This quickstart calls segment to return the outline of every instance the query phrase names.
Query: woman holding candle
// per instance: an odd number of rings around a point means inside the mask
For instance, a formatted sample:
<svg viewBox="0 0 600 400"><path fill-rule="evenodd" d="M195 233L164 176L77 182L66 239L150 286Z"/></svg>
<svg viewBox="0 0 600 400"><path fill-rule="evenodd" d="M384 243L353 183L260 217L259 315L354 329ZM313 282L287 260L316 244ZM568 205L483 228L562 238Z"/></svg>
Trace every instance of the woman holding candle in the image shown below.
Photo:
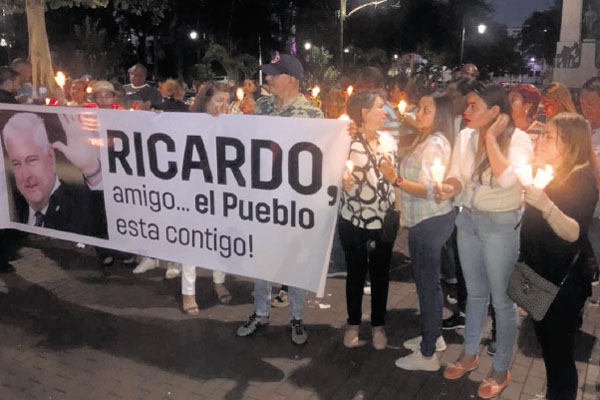
<svg viewBox="0 0 600 400"><path fill-rule="evenodd" d="M478 395L483 398L494 398L509 384L511 379L509 370L517 329L517 307L506 294L508 283L518 255L521 211L522 207L522 188L513 169L521 159L531 160L532 146L529 136L524 132L515 128L510 118L510 106L507 95L502 87L493 83L476 82L467 96L467 108L463 114L468 128L463 129L456 139L447 179L436 188L436 200L441 201L450 199L457 195L462 194L463 211L456 218L458 248L462 268L467 287L467 300L464 351L456 362L449 364L443 375L448 379L457 379L479 366L478 354L482 327L487 314L488 302L491 294L497 322L496 352L493 361L491 374L479 386Z"/></svg>
<svg viewBox="0 0 600 400"><path fill-rule="evenodd" d="M395 161L396 144L393 140L380 144L378 130L384 126L386 115L383 106L385 102L378 91L366 90L353 95L348 102L348 114L356 124L358 131L352 141L349 157L352 164L347 165L347 170L343 178L344 186L338 228L347 265L346 293L348 320L343 342L346 347L356 347L360 345L359 328L362 317L362 306L363 288L367 271L371 279L371 310L372 342L375 349L382 350L387 346L387 337L384 329L389 283L389 267L394 239L382 240L382 230L386 213L389 209L394 207L395 196L393 187L383 176L379 169L379 165L385 156Z"/></svg>
<svg viewBox="0 0 600 400"><path fill-rule="evenodd" d="M434 196L434 187L443 181L446 168L450 161L454 120L451 97L444 93L436 93L421 97L416 113L416 125L421 132L400 163L398 177L391 164L387 160L382 163L382 171L386 179L395 186L397 196L401 196L401 224L408 229L408 243L421 313L420 320L421 336L404 342L404 346L415 352L396 361L396 366L406 370L417 370L436 371L440 369L440 363L435 351L443 351L446 347L441 332L443 297L440 281L441 261L442 248L450 236L454 227L455 214L450 199L436 203Z"/></svg>
<svg viewBox="0 0 600 400"><path fill-rule="evenodd" d="M541 345L547 376L547 399L575 400L577 395L578 378L573 356L574 336L577 329L578 313L591 293L591 286L585 258L581 255L585 250L587 234L598 198L596 161L593 152L589 126L583 117L573 113L560 113L549 120L542 135L536 143L535 154L537 164L550 164L555 172L554 178L544 190L531 186L525 187L525 200L527 204L523 218L521 252L523 261L540 275L558 286L567 277L544 318L538 322L534 322L536 335Z"/></svg>

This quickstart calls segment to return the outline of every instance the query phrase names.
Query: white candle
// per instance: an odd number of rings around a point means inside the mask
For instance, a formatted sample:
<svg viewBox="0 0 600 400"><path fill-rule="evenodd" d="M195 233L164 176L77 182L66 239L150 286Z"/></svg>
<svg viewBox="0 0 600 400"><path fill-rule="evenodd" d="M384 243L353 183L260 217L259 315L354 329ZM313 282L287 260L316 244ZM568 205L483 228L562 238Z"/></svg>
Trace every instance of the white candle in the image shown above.
<svg viewBox="0 0 600 400"><path fill-rule="evenodd" d="M389 154L396 150L396 143L395 139L388 133L379 131L379 144L382 152L386 155L391 155Z"/></svg>
<svg viewBox="0 0 600 400"><path fill-rule="evenodd" d="M398 105L398 109L401 114L404 114L405 110L406 112L407 105L406 101L402 100L401 100Z"/></svg>
<svg viewBox="0 0 600 400"><path fill-rule="evenodd" d="M244 92L242 88L238 88L236 91L236 97L240 103L242 101L244 96Z"/></svg>
<svg viewBox="0 0 600 400"><path fill-rule="evenodd" d="M346 168L344 172L344 175L346 179L350 179L352 177L352 173L354 168L353 162L351 160L347 160L345 164L346 164Z"/></svg>
<svg viewBox="0 0 600 400"><path fill-rule="evenodd" d="M544 169L540 169L537 170L535 178L533 181L533 186L539 189L543 189L554 179L552 166L547 164Z"/></svg>
<svg viewBox="0 0 600 400"><path fill-rule="evenodd" d="M66 78L65 74L63 72L59 71L56 74L55 78L54 76L55 81L60 88L63 89L64 89Z"/></svg>
<svg viewBox="0 0 600 400"><path fill-rule="evenodd" d="M525 157L521 157L519 164L520 164L514 171L523 187L532 185L533 181L533 174L532 167L529 163L528 165Z"/></svg>
<svg viewBox="0 0 600 400"><path fill-rule="evenodd" d="M445 166L441 164L441 160L437 157L433 160L433 164L430 168L433 179L435 181L437 185L441 185L445 176L445 172L446 168Z"/></svg>

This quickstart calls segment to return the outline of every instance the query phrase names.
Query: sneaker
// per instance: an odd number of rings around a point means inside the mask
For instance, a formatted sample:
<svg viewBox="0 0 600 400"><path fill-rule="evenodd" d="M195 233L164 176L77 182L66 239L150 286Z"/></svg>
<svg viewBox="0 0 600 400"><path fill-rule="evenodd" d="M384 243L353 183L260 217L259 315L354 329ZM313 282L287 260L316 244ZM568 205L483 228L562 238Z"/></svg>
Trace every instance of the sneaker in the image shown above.
<svg viewBox="0 0 600 400"><path fill-rule="evenodd" d="M150 270L158 267L158 260L153 258L147 257L143 257L136 267L132 272L135 274L140 274L146 272Z"/></svg>
<svg viewBox="0 0 600 400"><path fill-rule="evenodd" d="M304 345L307 341L308 337L306 329L303 324L301 319L291 319L291 339L294 344L299 345Z"/></svg>
<svg viewBox="0 0 600 400"><path fill-rule="evenodd" d="M452 330L461 328L465 328L465 315L463 312L459 312L454 314L450 317L447 318L442 321L442 329L445 330Z"/></svg>
<svg viewBox="0 0 600 400"><path fill-rule="evenodd" d="M435 352L430 359L426 359L422 354L420 350L417 350L407 356L396 359L395 365L399 368L406 370L415 371L438 371L441 367L439 360Z"/></svg>
<svg viewBox="0 0 600 400"><path fill-rule="evenodd" d="M494 356L496 352L496 341L490 341L487 347L487 354L491 356Z"/></svg>
<svg viewBox="0 0 600 400"><path fill-rule="evenodd" d="M259 316L254 312L242 326L238 328L237 332L237 336L243 337L252 335L255 332L262 327L268 325L270 321L269 316Z"/></svg>
<svg viewBox="0 0 600 400"><path fill-rule="evenodd" d="M415 351L420 350L420 345L422 340L422 336L419 336L408 340L403 343L403 346L407 349ZM436 341L436 352L441 352L446 350L447 346L443 337L444 336L439 336Z"/></svg>
<svg viewBox="0 0 600 400"><path fill-rule="evenodd" d="M165 278L168 279L172 279L177 277L181 275L181 264L177 263L168 262L167 265L167 269L165 273Z"/></svg>
<svg viewBox="0 0 600 400"><path fill-rule="evenodd" d="M274 298L271 301L271 306L278 308L286 307L289 306L289 299L286 291L282 290L280 290L279 294Z"/></svg>

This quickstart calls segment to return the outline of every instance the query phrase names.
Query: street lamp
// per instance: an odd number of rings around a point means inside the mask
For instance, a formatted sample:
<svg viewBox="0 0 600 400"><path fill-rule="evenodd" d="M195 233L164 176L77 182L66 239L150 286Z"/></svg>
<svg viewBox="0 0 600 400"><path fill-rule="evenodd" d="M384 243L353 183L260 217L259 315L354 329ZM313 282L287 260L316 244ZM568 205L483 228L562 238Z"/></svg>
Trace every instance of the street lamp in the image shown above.
<svg viewBox="0 0 600 400"><path fill-rule="evenodd" d="M311 49L312 45L310 42L305 42L304 47L305 51L306 49L307 51Z"/></svg>
<svg viewBox="0 0 600 400"><path fill-rule="evenodd" d="M464 64L463 63L464 51L465 36L466 30L465 25L463 20L462 30L461 41L460 61L460 65ZM484 34L487 28L488 27L484 24L478 24L477 29L479 34Z"/></svg>
<svg viewBox="0 0 600 400"><path fill-rule="evenodd" d="M194 30L193 30L189 32L189 38L192 40L197 40L198 38L198 32Z"/></svg>

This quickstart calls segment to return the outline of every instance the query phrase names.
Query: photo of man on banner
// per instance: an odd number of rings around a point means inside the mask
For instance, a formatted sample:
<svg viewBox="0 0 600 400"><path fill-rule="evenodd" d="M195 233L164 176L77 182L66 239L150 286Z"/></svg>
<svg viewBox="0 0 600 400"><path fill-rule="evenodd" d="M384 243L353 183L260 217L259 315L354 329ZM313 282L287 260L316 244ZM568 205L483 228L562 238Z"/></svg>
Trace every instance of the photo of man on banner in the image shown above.
<svg viewBox="0 0 600 400"><path fill-rule="evenodd" d="M74 114L59 114L24 112L16 112L5 110L0 112L1 134L5 157L7 184L7 191L12 200L8 202L11 221L29 225L107 239L106 214L102 189L102 172L97 144L99 139L92 133L97 132L97 119L89 112Z"/></svg>

